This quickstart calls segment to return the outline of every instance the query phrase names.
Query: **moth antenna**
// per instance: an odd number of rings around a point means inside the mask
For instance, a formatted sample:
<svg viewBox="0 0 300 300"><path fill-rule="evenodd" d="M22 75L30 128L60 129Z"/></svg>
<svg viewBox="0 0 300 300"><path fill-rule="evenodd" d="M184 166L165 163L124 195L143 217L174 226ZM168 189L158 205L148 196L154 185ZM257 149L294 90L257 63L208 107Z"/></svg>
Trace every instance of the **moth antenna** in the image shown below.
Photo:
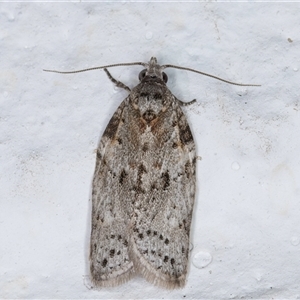
<svg viewBox="0 0 300 300"><path fill-rule="evenodd" d="M43 71L48 72L58 73L63 74L70 74L84 72L88 71L101 69L113 67L120 66L124 66L139 65L146 66L146 64L142 62L135 62L133 63L124 63L114 64L103 66L88 68L80 70L70 71L63 71L53 70L43 69Z"/></svg>
<svg viewBox="0 0 300 300"><path fill-rule="evenodd" d="M178 69L185 70L193 72L206 76L222 81L226 83L233 84L231 85L244 86L260 86L262 85L252 84L245 84L237 83L223 79L219 77L203 72L195 70L190 68L177 66L168 64L169 65L164 65L160 67L163 68L173 68Z"/></svg>

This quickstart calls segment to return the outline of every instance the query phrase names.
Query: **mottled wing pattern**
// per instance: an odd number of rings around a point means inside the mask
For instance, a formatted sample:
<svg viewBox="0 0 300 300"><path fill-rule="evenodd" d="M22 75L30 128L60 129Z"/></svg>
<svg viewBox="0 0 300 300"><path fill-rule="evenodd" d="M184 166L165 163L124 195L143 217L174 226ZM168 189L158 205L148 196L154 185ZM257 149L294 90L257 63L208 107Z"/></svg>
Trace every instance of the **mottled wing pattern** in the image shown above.
<svg viewBox="0 0 300 300"><path fill-rule="evenodd" d="M127 281L136 273L143 275L148 281L166 288L176 288L184 286L186 277L189 252L189 235L195 191L195 147L191 131L178 101L172 94L161 80L144 81L134 88L118 109L107 126L99 145L93 184L92 230L90 255L92 280L96 286L114 286Z"/></svg>
<svg viewBox="0 0 300 300"><path fill-rule="evenodd" d="M129 245L130 253L137 271L152 283L168 288L184 287L186 277L189 252L189 236L195 192L195 146L189 126L179 104L172 95L171 106L160 117L160 121L152 126L150 131L140 135L140 141L144 141L139 151L140 155L136 162L138 171L135 178L139 184L135 190L133 201L133 231Z"/></svg>
<svg viewBox="0 0 300 300"><path fill-rule="evenodd" d="M118 132L123 125L122 118L124 111L128 110L127 100L124 100L112 117L101 139L97 152L97 156L96 165L93 182L92 199L92 226L90 252L90 268L93 283L97 286L114 286L128 281L134 274L133 262L129 258L128 250L129 236L129 228L130 216L127 211L126 204L123 200L125 195L124 190L120 184L122 178L116 173L124 163L120 155L122 151L122 144L118 137Z"/></svg>

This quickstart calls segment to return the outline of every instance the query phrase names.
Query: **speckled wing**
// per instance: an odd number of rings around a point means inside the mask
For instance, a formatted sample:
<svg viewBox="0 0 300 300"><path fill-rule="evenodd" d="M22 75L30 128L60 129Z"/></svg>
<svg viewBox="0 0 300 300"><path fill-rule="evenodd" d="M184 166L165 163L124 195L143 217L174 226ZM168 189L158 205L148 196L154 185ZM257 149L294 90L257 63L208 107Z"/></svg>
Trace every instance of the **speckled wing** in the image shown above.
<svg viewBox="0 0 300 300"><path fill-rule="evenodd" d="M179 288L185 286L189 253L189 236L195 192L196 179L195 174L196 162L194 141L187 121L178 102L174 96L169 95L170 101L169 106L166 110L162 109L159 120L151 125L149 130L140 135L140 155L136 162L138 171L136 175L137 184L134 190L133 221L133 226L129 249L136 270L152 283L167 288Z"/></svg>
<svg viewBox="0 0 300 300"><path fill-rule="evenodd" d="M128 252L129 234L129 224L130 218L124 201L124 190L120 183L121 179L120 174L117 173L124 163L120 157L123 146L120 139L118 139L118 132L124 125L123 116L128 108L127 99L125 99L114 114L109 123L100 141L97 151L96 167L94 174L92 193L92 226L90 250L90 268L92 282L97 286L115 286L124 283L130 279L134 274L133 262L130 260Z"/></svg>
<svg viewBox="0 0 300 300"><path fill-rule="evenodd" d="M90 254L92 281L99 286L113 286L127 281L137 272L154 284L168 288L176 288L184 286L186 277L189 252L189 235L195 191L195 147L190 128L177 100L162 81L146 81L139 84L122 103L110 121L101 139L97 154L97 161L93 184L93 194L91 250Z"/></svg>

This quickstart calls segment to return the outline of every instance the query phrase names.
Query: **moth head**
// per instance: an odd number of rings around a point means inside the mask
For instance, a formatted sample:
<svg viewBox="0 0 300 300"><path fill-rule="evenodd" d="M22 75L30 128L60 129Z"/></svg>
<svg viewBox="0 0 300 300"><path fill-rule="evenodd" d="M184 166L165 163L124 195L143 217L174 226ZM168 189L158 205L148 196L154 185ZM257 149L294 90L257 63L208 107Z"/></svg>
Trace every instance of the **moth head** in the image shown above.
<svg viewBox="0 0 300 300"><path fill-rule="evenodd" d="M157 63L157 59L154 57L153 57L149 60L151 61L147 64L145 64L146 69L142 70L139 74L139 80L142 81L156 81L161 80L165 83L167 83L168 79L167 74L161 71L165 68L163 68L159 65Z"/></svg>

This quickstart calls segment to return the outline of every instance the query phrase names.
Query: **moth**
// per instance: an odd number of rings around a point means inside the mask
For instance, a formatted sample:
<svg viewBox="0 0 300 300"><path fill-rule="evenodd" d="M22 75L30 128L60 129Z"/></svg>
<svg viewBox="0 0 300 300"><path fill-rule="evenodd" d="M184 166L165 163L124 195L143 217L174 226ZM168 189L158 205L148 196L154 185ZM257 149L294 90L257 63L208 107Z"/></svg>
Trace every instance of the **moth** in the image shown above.
<svg viewBox="0 0 300 300"><path fill-rule="evenodd" d="M250 86L246 84L237 84L193 69L169 65L159 65L153 56L148 63L137 62L111 65L68 72L45 70L60 73L73 73L103 68L110 80L119 87L126 90L130 93L114 113L105 130L98 146L97 155L92 187L92 216L90 250L90 270L92 283L98 287L111 287L123 284L138 274L154 285L170 289L182 288L186 282L189 257L190 231L196 188L196 155L195 144L189 124L182 110L182 106L191 104L197 101L184 102L176 98L166 85L168 78L163 69L170 67L191 71L215 78L232 84ZM112 77L107 67L140 65L146 68L139 73L140 83L132 89Z"/></svg>

